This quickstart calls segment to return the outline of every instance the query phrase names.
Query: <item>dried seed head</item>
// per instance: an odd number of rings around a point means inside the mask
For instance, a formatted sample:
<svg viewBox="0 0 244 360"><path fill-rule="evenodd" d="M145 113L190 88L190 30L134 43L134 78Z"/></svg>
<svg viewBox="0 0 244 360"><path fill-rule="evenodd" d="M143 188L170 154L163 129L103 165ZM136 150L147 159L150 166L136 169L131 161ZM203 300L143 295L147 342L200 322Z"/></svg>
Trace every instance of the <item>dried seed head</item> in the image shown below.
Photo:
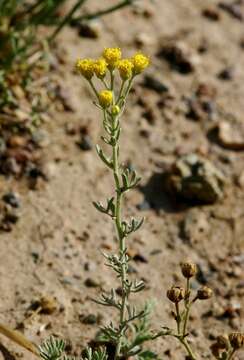
<svg viewBox="0 0 244 360"><path fill-rule="evenodd" d="M226 335L219 335L216 339L216 343L220 349L226 349L226 351L229 347L229 343L228 336Z"/></svg>
<svg viewBox="0 0 244 360"><path fill-rule="evenodd" d="M210 347L211 351L215 358L216 357L218 359L220 355L221 349L218 344L219 343L214 342L216 343L213 343Z"/></svg>
<svg viewBox="0 0 244 360"><path fill-rule="evenodd" d="M181 267L182 275L186 278L188 279L192 277L196 274L197 270L197 268L196 264L189 262L183 262L185 263L181 263Z"/></svg>
<svg viewBox="0 0 244 360"><path fill-rule="evenodd" d="M197 299L202 300L206 300L211 298L213 293L212 289L208 288L210 287L204 286L200 288L197 293Z"/></svg>
<svg viewBox="0 0 244 360"><path fill-rule="evenodd" d="M244 346L244 334L242 333L231 333L229 336L229 340L232 347L232 348L237 350Z"/></svg>
<svg viewBox="0 0 244 360"><path fill-rule="evenodd" d="M176 286L172 286L167 292L167 295L168 299L174 303L178 303L179 302L183 299L184 299L185 295L185 289L181 287Z"/></svg>

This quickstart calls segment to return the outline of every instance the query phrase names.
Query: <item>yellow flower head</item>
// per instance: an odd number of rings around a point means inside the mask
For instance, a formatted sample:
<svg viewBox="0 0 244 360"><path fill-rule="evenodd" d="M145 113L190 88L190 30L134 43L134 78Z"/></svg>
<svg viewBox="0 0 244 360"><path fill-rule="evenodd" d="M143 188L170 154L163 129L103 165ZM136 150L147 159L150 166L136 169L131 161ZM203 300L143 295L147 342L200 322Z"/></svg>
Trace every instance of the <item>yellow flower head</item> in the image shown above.
<svg viewBox="0 0 244 360"><path fill-rule="evenodd" d="M134 74L138 74L142 72L142 71L148 67L150 62L148 57L141 53L138 53L134 55L132 59L132 62L134 66L133 70L134 72Z"/></svg>
<svg viewBox="0 0 244 360"><path fill-rule="evenodd" d="M113 100L113 95L112 91L106 90L104 90L99 93L99 102L102 107L105 108L109 107L112 104Z"/></svg>
<svg viewBox="0 0 244 360"><path fill-rule="evenodd" d="M117 63L121 58L121 52L120 48L105 48L103 52L103 56L107 63L109 68L112 69L114 69L116 67Z"/></svg>
<svg viewBox="0 0 244 360"><path fill-rule="evenodd" d="M94 65L94 61L91 59L78 59L77 64L76 62L76 67L79 72L88 80L89 80L93 77L94 73L94 68L93 70Z"/></svg>
<svg viewBox="0 0 244 360"><path fill-rule="evenodd" d="M103 79L105 77L107 69L107 65L106 61L102 58L99 59L94 62L93 68L96 75L99 79Z"/></svg>
<svg viewBox="0 0 244 360"><path fill-rule="evenodd" d="M123 59L118 62L117 67L119 71L121 79L126 80L132 77L132 71L134 66L131 60L129 59Z"/></svg>

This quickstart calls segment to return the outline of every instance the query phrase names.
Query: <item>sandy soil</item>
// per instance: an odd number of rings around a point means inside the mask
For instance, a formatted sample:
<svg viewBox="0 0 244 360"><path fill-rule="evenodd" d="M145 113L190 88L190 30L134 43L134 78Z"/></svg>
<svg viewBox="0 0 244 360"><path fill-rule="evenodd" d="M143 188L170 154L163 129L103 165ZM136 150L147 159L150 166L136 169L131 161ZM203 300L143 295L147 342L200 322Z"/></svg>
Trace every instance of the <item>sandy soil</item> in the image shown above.
<svg viewBox="0 0 244 360"><path fill-rule="evenodd" d="M84 324L84 315L96 314L99 324L106 324L114 314L89 301L103 289L107 289L114 285L114 275L104 266L100 250L113 251L116 247L113 225L90 205L93 200L102 200L111 195L112 179L97 157L93 145L100 142L99 138L101 127L99 112L92 106L90 94L84 81L72 72L76 57L98 57L105 46L120 46L127 56L139 48L151 56L152 65L148 73L159 80L169 89L161 94L143 86L143 77L137 80L125 114L122 138L123 162L130 162L143 177L142 185L127 198L125 204L125 215L135 214L147 217L144 227L128 240L129 252L139 255L131 262L138 278L144 279L147 285L143 299L139 296L138 303L155 298L156 304L152 319L153 328L158 329L164 325L172 325L171 306L164 295L172 283L182 283L178 264L188 258L198 263L201 273L193 284L194 289L206 282L214 289L214 297L208 303L198 303L193 311L191 326L191 340L203 358L210 358L208 348L216 335L243 329L244 259L244 210L243 151L227 149L214 140L210 133L221 121L233 116L243 122L244 101L244 52L241 42L244 36L243 23L218 7L216 1L177 0L148 2L144 0L137 12L128 8L99 20L99 39L79 38L76 29L65 29L58 39L55 51L56 59L62 59L53 71L66 91L74 111L53 110L51 120L44 125L49 141L42 151L43 167L48 175L48 180L39 179L35 190L29 189L26 179L0 178L2 195L10 190L18 193L21 201L21 217L11 232L1 232L0 291L1 296L0 321L18 329L38 344L52 333L70 341L70 352L78 355L84 345L92 339L97 329L97 324ZM162 174L179 156L192 152L203 155L222 171L226 179L224 198L211 205L193 206L172 198L164 189ZM211 101L213 112L195 120L186 116L188 109L186 99L192 98L200 83L216 88L216 95ZM169 62L157 56L168 40L183 43L189 53L187 57L193 68L189 73L183 74L170 66ZM184 355L174 341L160 339L150 346L159 353L160 358L183 359ZM38 301L42 296L56 298L58 308L51 314L36 313L30 310L34 301ZM80 140L80 129L86 129L93 148L85 152L77 144ZM1 336L1 341L16 357L33 358ZM218 20L201 15L204 9L213 10L219 16ZM226 80L217 75L226 68L231 68ZM88 5L93 9L98 6L95 0ZM244 353L239 353L237 359L244 359ZM244 15L244 4L239 7Z"/></svg>

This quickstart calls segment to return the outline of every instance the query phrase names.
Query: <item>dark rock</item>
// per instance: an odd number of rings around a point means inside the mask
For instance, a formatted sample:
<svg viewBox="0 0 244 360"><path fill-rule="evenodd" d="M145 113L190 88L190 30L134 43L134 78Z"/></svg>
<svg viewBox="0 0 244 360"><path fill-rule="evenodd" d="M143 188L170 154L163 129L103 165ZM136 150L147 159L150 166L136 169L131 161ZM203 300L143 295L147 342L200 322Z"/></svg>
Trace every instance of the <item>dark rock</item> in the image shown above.
<svg viewBox="0 0 244 360"><path fill-rule="evenodd" d="M85 281L85 286L90 287L99 287L100 285L97 281L91 278L87 278Z"/></svg>
<svg viewBox="0 0 244 360"><path fill-rule="evenodd" d="M3 199L4 202L10 205L15 208L19 208L20 206L20 200L18 195L16 194L18 193L10 192L5 194L4 194L2 199Z"/></svg>
<svg viewBox="0 0 244 360"><path fill-rule="evenodd" d="M240 1L235 1L231 3L224 2L220 1L218 5L220 9L224 10L226 12L231 16L236 19L240 21L243 21L244 16L241 10L241 6L240 6L242 2Z"/></svg>
<svg viewBox="0 0 244 360"><path fill-rule="evenodd" d="M92 21L85 23L81 23L79 26L79 36L88 38L92 39L96 39L98 38L100 34L101 28L98 22L93 22Z"/></svg>
<svg viewBox="0 0 244 360"><path fill-rule="evenodd" d="M81 136L81 140L78 143L78 144L81 149L81 150L86 151L87 151L91 150L93 146L92 143L90 136L86 134L87 135L82 134Z"/></svg>
<svg viewBox="0 0 244 360"><path fill-rule="evenodd" d="M156 113L154 108L153 107L149 107L142 113L142 117L146 119L150 124L154 124L156 119Z"/></svg>
<svg viewBox="0 0 244 360"><path fill-rule="evenodd" d="M163 46L158 54L159 58L164 58L170 64L172 68L182 74L188 74L194 71L197 63L199 62L199 57L198 59L197 54L193 54L191 50L187 47L185 43L179 42L170 42L167 44L163 45Z"/></svg>
<svg viewBox="0 0 244 360"><path fill-rule="evenodd" d="M21 166L19 165L14 157L7 157L7 158L1 161L1 171L3 174L10 175L19 175L21 172Z"/></svg>
<svg viewBox="0 0 244 360"><path fill-rule="evenodd" d="M20 216L19 212L15 211L17 210L11 207L13 206L6 205L5 208L4 220L3 221L7 223L16 224L18 221L19 220Z"/></svg>
<svg viewBox="0 0 244 360"><path fill-rule="evenodd" d="M208 7L210 8L205 8L202 13L203 16L212 21L219 21L220 19L220 15L218 11L214 8L212 8Z"/></svg>
<svg viewBox="0 0 244 360"><path fill-rule="evenodd" d="M153 76L151 75L145 75L144 79L143 86L149 89L153 90L158 93L164 93L169 91L169 90L168 86L167 86L159 80Z"/></svg>
<svg viewBox="0 0 244 360"><path fill-rule="evenodd" d="M227 80L232 80L234 76L234 69L231 67L229 67L224 69L219 72L218 77L219 79L229 81Z"/></svg>
<svg viewBox="0 0 244 360"><path fill-rule="evenodd" d="M97 324L98 320L96 315L94 314L89 314L85 316L84 315L80 315L79 317L81 322L84 324L88 325L92 325Z"/></svg>
<svg viewBox="0 0 244 360"><path fill-rule="evenodd" d="M133 258L133 259L135 262L148 263L148 259L143 255L139 253L138 253L134 255Z"/></svg>

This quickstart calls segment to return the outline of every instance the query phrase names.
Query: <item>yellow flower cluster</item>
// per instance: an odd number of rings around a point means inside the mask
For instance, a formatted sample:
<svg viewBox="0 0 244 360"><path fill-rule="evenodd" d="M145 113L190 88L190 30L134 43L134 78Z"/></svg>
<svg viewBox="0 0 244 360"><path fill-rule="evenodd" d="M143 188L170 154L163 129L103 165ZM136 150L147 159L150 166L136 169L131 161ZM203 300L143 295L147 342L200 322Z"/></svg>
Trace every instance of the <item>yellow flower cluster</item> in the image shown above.
<svg viewBox="0 0 244 360"><path fill-rule="evenodd" d="M99 79L103 79L105 77L107 69L107 64L105 60L106 59L101 58L95 61L94 60L93 68L94 72Z"/></svg>
<svg viewBox="0 0 244 360"><path fill-rule="evenodd" d="M114 69L117 65L118 62L121 58L121 52L120 48L105 48L103 52L103 56L107 63L109 68L112 69Z"/></svg>
<svg viewBox="0 0 244 360"><path fill-rule="evenodd" d="M119 61L117 65L118 71L119 69L120 76L122 80L126 80L132 77L133 65L132 61L129 59L123 59Z"/></svg>
<svg viewBox="0 0 244 360"><path fill-rule="evenodd" d="M91 80L94 74L100 79L104 78L108 69L112 71L117 68L119 72L121 79L125 81L142 72L148 67L149 63L149 58L142 53L138 53L134 55L131 59L121 59L122 54L120 48L105 48L103 52L103 57L97 60L87 59L79 59L76 64L77 69L87 80Z"/></svg>
<svg viewBox="0 0 244 360"><path fill-rule="evenodd" d="M112 104L113 100L113 95L112 91L108 90L104 90L102 91L98 94L99 100L99 102L102 108L107 108Z"/></svg>
<svg viewBox="0 0 244 360"><path fill-rule="evenodd" d="M94 61L91 59L78 59L77 64L76 62L76 67L77 69L81 74L83 76L88 80L89 80L93 77L94 71Z"/></svg>
<svg viewBox="0 0 244 360"><path fill-rule="evenodd" d="M148 57L141 53L138 53L134 55L132 59L133 67L134 74L138 74L145 70L149 65L150 62Z"/></svg>

